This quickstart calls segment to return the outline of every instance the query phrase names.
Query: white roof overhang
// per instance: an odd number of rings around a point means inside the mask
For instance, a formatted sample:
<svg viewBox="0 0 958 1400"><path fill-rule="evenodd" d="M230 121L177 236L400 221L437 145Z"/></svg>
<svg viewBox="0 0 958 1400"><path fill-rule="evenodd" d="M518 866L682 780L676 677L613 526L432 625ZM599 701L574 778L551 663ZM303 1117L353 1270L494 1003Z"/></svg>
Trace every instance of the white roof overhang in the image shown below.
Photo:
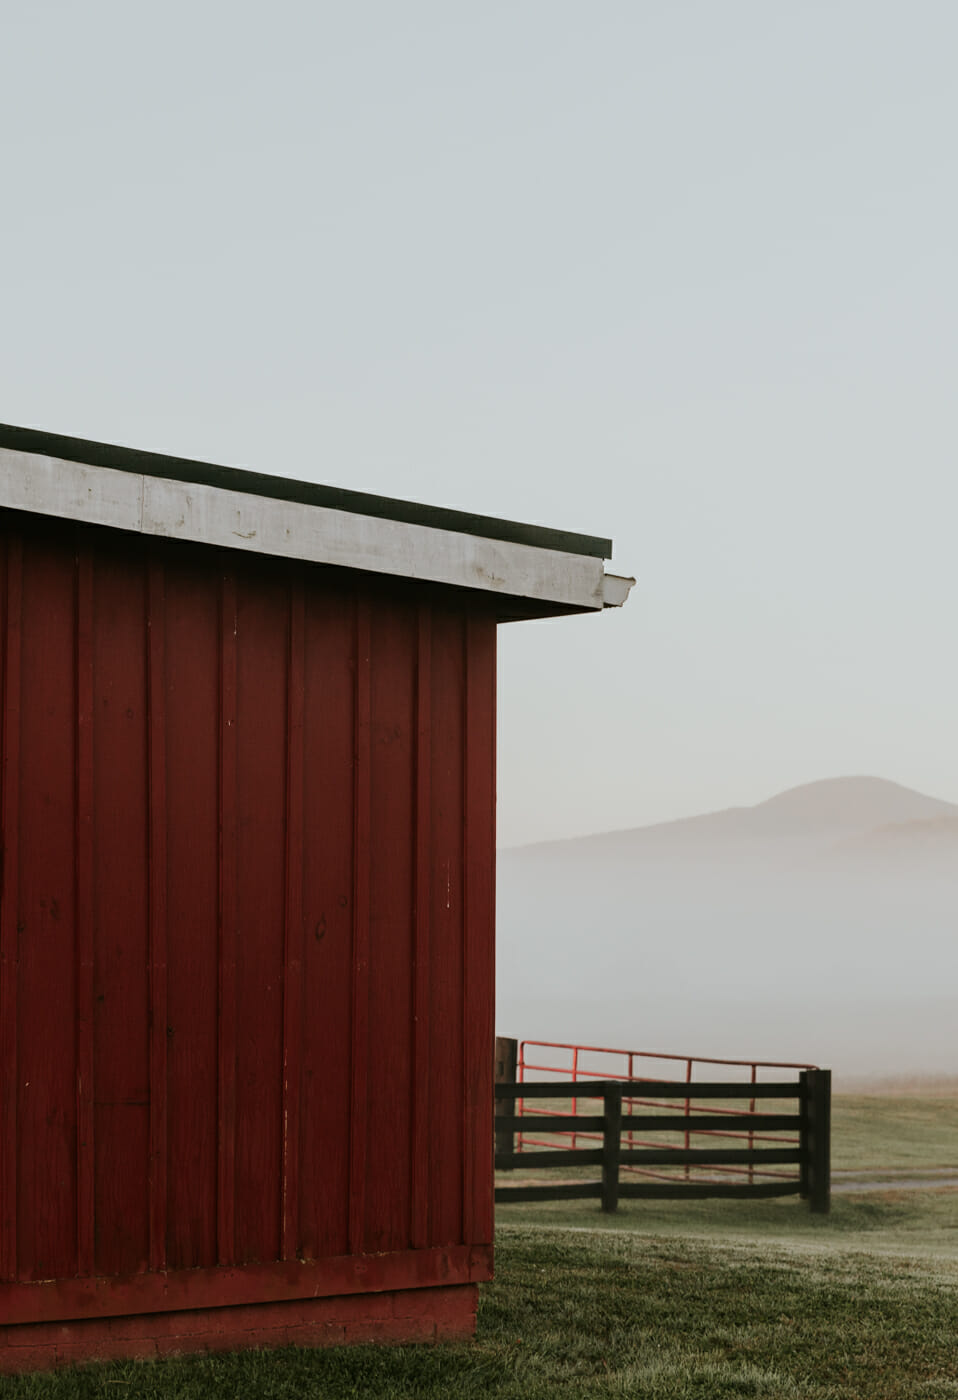
<svg viewBox="0 0 958 1400"><path fill-rule="evenodd" d="M590 611L623 604L634 581L605 573L602 559L593 556L391 518L195 482L0 446L0 507L131 532L501 595L526 604L516 615L535 616L538 604L547 612Z"/></svg>

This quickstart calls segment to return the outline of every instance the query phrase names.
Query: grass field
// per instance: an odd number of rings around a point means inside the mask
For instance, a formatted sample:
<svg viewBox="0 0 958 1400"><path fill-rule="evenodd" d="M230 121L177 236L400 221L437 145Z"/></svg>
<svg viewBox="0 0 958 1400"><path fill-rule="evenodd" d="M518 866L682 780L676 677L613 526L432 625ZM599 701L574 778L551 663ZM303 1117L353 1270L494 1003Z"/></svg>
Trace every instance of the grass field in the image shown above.
<svg viewBox="0 0 958 1400"><path fill-rule="evenodd" d="M483 1289L477 1341L458 1345L278 1352L112 1365L0 1381L1 1400L114 1400L118 1393L160 1400L196 1400L240 1396L255 1400L492 1397L496 1400L612 1400L722 1400L722 1396L796 1400L958 1400L958 1191L884 1191L836 1197L831 1216L815 1218L799 1200L627 1203L616 1216L603 1217L592 1202L502 1208L499 1212L496 1281ZM861 1096L835 1103L835 1156L852 1167L918 1168L958 1162L952 1143L958 1119L958 1094Z"/></svg>
<svg viewBox="0 0 958 1400"><path fill-rule="evenodd" d="M945 1165L958 1168L958 1086L933 1085L924 1091L918 1086L911 1092L845 1095L836 1095L833 1102L833 1169L837 1172L877 1167L885 1171L903 1172Z"/></svg>
<svg viewBox="0 0 958 1400"><path fill-rule="evenodd" d="M541 1203L497 1208L497 1220L501 1230L522 1227L541 1230L572 1229L597 1234L623 1234L692 1239L741 1247L751 1240L758 1246L793 1248L807 1255L837 1250L868 1253L876 1257L912 1257L930 1265L937 1261L958 1266L958 1194L957 1190L900 1191L893 1190L835 1196L829 1216L814 1216L800 1200L788 1198L742 1202L728 1200L625 1202L614 1215L603 1216L594 1202Z"/></svg>

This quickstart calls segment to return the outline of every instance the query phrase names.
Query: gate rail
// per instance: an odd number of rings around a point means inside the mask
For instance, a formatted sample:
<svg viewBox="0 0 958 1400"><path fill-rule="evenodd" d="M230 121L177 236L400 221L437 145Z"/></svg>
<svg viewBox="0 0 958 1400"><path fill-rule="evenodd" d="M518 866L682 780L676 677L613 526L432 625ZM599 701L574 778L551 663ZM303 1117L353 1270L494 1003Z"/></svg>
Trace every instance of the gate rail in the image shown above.
<svg viewBox="0 0 958 1400"><path fill-rule="evenodd" d="M629 1086L622 1101L626 1110L653 1106L644 1090L650 1082L683 1078L683 1084L676 1083L676 1101L660 1105L688 1118L696 1088L696 1072L709 1079L740 1071L748 1075L748 1084L758 1084L760 1072L781 1080L783 1071L799 1072L818 1068L814 1064L719 1058L616 1049L587 1045L529 1040L518 1042L497 1039L497 1058L501 1049L512 1057L505 1077L522 1086L529 1071L585 1083L618 1079ZM763 1141L781 1146L797 1144L798 1138L758 1132L754 1123L747 1131L737 1132L723 1119L741 1114L743 1110L714 1105L706 1109L716 1120L698 1132L748 1142L749 1147ZM537 1121L544 1111L533 1102L527 1103L522 1087L516 1087L517 1112L529 1120L519 1131L518 1151L549 1145L537 1135L541 1128ZM752 1164L746 1167L728 1165L714 1168L732 1177L745 1176L751 1184L758 1174L771 1179L788 1177L788 1173L774 1168L761 1169ZM597 1142L598 1138L577 1121L578 1100L584 1093L574 1097L567 1130L571 1147L578 1147L580 1138ZM672 1180L671 1176L642 1167L624 1166L624 1172L654 1179ZM755 1115L757 1095L749 1095L748 1113ZM630 1132L629 1147L642 1146L644 1141ZM692 1147L691 1130L685 1130L684 1147ZM687 1164L685 1174L690 1180L695 1167Z"/></svg>

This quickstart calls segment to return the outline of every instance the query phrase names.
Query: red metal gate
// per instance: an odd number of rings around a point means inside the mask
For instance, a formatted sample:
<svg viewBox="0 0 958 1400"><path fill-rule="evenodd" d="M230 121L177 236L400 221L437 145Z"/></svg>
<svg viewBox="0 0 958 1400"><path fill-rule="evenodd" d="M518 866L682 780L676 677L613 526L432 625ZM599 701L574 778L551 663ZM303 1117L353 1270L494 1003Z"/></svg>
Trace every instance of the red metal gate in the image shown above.
<svg viewBox="0 0 958 1400"><path fill-rule="evenodd" d="M747 1083L759 1083L764 1079L781 1079L781 1070L797 1071L818 1068L811 1064L679 1055L530 1040L520 1042L517 1069L517 1083L534 1076L539 1082L551 1075L558 1081L587 1082L618 1080L638 1087L644 1082L683 1082L688 1092L670 1101L643 1098L640 1088L623 1096L623 1109L627 1114L641 1107L676 1115L676 1132L682 1134L686 1149L697 1135L743 1141L751 1148L756 1142L795 1145L799 1140L792 1136L722 1131L721 1117L743 1114L741 1104L724 1106L711 1101L695 1103L695 1076L716 1078L701 1072L720 1065L725 1079L728 1070L741 1071L740 1078ZM541 1100L526 1101L517 1095L516 1113L531 1120L530 1131L519 1132L516 1149L553 1146L561 1142L574 1148L579 1140L599 1140L599 1134L576 1131L574 1120L579 1111L578 1100L573 1100L569 1133L534 1136L536 1115L555 1115L556 1108L543 1105ZM787 1175L776 1170L729 1166L709 1168L709 1172L745 1176L750 1180ZM681 1120L694 1114L714 1114L716 1127L693 1134L683 1129ZM672 1180L675 1174L624 1165L621 1171L661 1180ZM626 1132L622 1147L660 1146L661 1137L654 1142ZM756 1114L756 1099L749 1099L748 1113ZM694 1169L684 1168L685 1179L694 1179Z"/></svg>

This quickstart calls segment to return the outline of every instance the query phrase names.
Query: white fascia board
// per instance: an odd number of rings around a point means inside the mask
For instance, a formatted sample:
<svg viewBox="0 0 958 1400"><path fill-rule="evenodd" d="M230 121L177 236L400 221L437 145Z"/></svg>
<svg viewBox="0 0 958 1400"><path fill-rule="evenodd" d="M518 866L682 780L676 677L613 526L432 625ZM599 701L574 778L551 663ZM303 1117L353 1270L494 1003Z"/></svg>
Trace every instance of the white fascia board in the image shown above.
<svg viewBox="0 0 958 1400"><path fill-rule="evenodd" d="M605 576L601 559L557 551L186 482L158 478L0 448L0 506L145 534L535 600L580 609L600 609L607 605Z"/></svg>

